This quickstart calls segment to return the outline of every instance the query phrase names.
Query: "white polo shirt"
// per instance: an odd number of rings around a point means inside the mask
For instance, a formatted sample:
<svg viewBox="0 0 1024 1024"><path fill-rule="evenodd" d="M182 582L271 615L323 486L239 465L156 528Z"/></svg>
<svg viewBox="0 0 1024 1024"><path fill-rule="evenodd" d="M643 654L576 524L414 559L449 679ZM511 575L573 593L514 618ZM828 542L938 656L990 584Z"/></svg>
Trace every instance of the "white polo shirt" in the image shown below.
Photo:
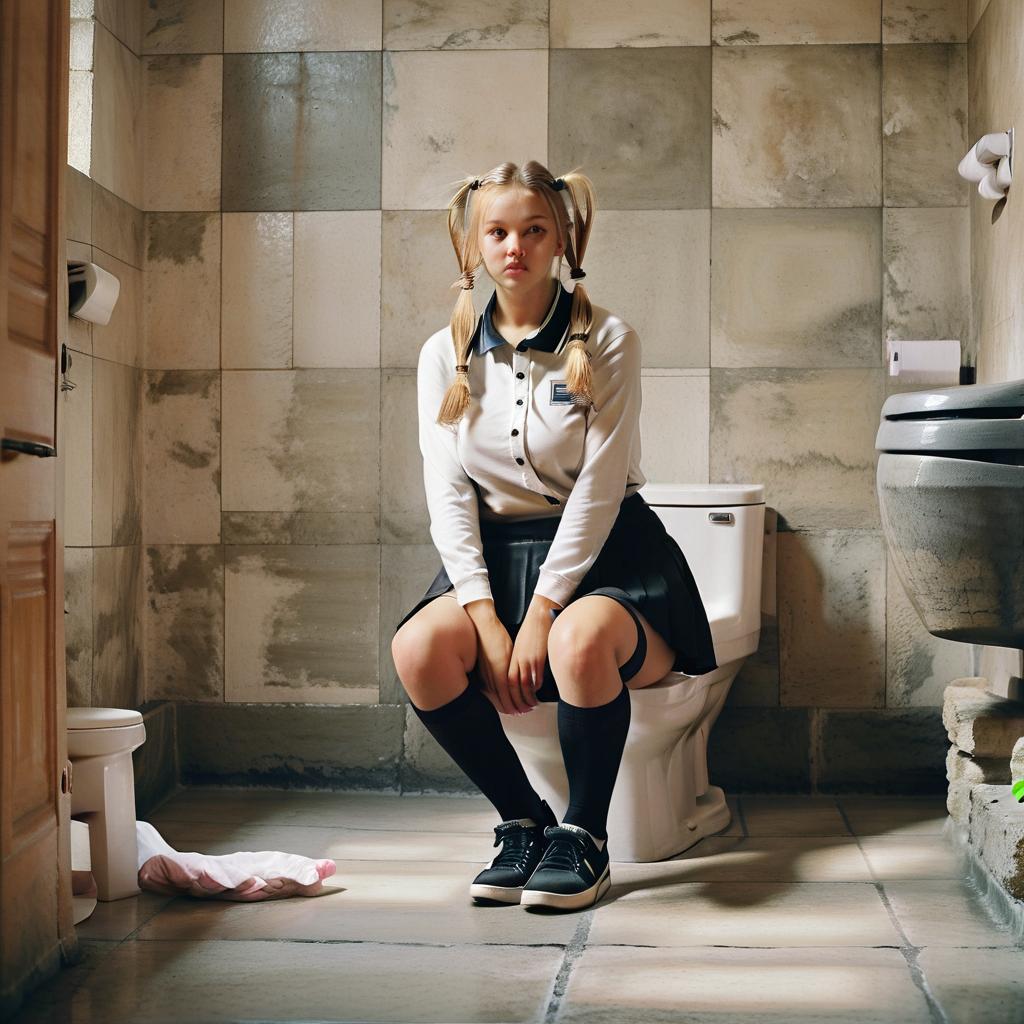
<svg viewBox="0 0 1024 1024"><path fill-rule="evenodd" d="M480 518L509 520L562 516L548 554L541 567L535 592L564 607L601 551L623 500L647 483L640 467L641 354L639 337L626 322L594 304L593 326L586 346L591 355L594 403L590 408L575 403L566 386L568 324L572 293L561 285L541 327L517 346L508 343L493 327L496 292L478 321L469 356L470 406L457 425L442 425L435 422L444 395L455 374L456 359L449 325L432 335L420 349L417 377L419 432L431 536L461 606L492 595L480 538Z"/></svg>

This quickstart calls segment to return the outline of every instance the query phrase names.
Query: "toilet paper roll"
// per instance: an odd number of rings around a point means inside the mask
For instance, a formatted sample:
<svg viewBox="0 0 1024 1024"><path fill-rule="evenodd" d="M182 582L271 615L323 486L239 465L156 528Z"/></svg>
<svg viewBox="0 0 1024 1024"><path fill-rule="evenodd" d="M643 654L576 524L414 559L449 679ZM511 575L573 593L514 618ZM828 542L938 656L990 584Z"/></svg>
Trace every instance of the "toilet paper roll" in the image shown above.
<svg viewBox="0 0 1024 1024"><path fill-rule="evenodd" d="M996 132L984 135L975 143L974 150L977 160L983 164L994 164L1001 158L1009 155L1010 149L1010 138L1008 132Z"/></svg>
<svg viewBox="0 0 1024 1024"><path fill-rule="evenodd" d="M991 169L991 165L982 163L976 156L975 148L973 146L962 159L958 166L958 174L968 181L979 182L984 179Z"/></svg>
<svg viewBox="0 0 1024 1024"><path fill-rule="evenodd" d="M890 368L890 376L897 376L909 383L916 382L936 384L958 384L961 359L961 349L959 340L900 340L887 342Z"/></svg>
<svg viewBox="0 0 1024 1024"><path fill-rule="evenodd" d="M997 186L1004 190L1010 186L1012 180L1009 157L1004 157L1000 159L996 169L996 182Z"/></svg>
<svg viewBox="0 0 1024 1024"><path fill-rule="evenodd" d="M94 263L82 261L68 261L69 312L78 318L103 325L108 324L115 304L119 295L120 285L118 278Z"/></svg>
<svg viewBox="0 0 1024 1024"><path fill-rule="evenodd" d="M997 181L997 170L994 166L978 184L978 192L984 198L990 200L997 200L1001 198L1005 195L1005 189L1000 186Z"/></svg>

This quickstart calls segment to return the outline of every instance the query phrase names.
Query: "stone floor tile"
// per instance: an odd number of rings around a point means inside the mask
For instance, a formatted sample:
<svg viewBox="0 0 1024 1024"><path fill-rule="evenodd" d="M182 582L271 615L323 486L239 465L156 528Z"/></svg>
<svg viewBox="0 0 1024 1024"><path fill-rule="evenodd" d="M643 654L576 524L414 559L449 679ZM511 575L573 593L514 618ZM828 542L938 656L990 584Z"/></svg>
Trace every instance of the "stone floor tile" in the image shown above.
<svg viewBox="0 0 1024 1024"><path fill-rule="evenodd" d="M913 982L904 957L897 949L813 947L777 949L709 948L598 948L588 948L573 968L558 1021L594 1024L656 1024L686 1020L686 1024L751 1024L768 1021L795 1024L930 1024L926 999Z"/></svg>
<svg viewBox="0 0 1024 1024"><path fill-rule="evenodd" d="M748 834L752 836L824 836L837 835L848 836L850 832L838 810L834 796L792 796L744 795L740 800Z"/></svg>
<svg viewBox="0 0 1024 1024"><path fill-rule="evenodd" d="M890 904L909 942L916 946L960 947L965 946L1011 946L1014 942L1010 928L992 919L981 903L973 886L966 881L946 879L942 880L909 880L884 882L883 887ZM1019 960L1024 972L1024 953Z"/></svg>
<svg viewBox="0 0 1024 1024"><path fill-rule="evenodd" d="M136 933L140 940L274 939L279 940L421 943L497 943L512 944L567 943L576 929L576 915L530 914L518 905L474 905L467 890L474 876L487 862L486 858L475 865L464 864L349 861L339 861L337 873L325 882L326 895L314 898L265 901L248 904L178 898Z"/></svg>
<svg viewBox="0 0 1024 1024"><path fill-rule="evenodd" d="M167 821L161 824L160 835L176 850L218 855L239 851L278 850L317 859L391 861L410 861L414 860L474 863L488 861L497 852L493 847L493 836L478 832L468 833L333 828L298 825L253 826L233 825L223 826L208 822Z"/></svg>
<svg viewBox="0 0 1024 1024"><path fill-rule="evenodd" d="M932 797L910 796L841 796L837 798L854 834L861 836L874 835L904 836L911 835L942 835L948 815L944 794Z"/></svg>
<svg viewBox="0 0 1024 1024"><path fill-rule="evenodd" d="M910 835L906 836L866 836L859 841L874 878L878 880L925 879L958 879L966 877L968 870L963 853L944 836Z"/></svg>
<svg viewBox="0 0 1024 1024"><path fill-rule="evenodd" d="M15 1019L19 1024L158 1024L255 1020L266 1022L303 1020L452 1022L457 1021L532 1021L542 1019L563 954L560 948L392 946L306 942L213 941L159 942L128 941L101 959L85 985L46 1006L33 1006Z"/></svg>
<svg viewBox="0 0 1024 1024"><path fill-rule="evenodd" d="M79 939L98 940L123 940L165 907L174 897L146 891L135 896L112 901L98 901L91 915L75 926Z"/></svg>
<svg viewBox="0 0 1024 1024"><path fill-rule="evenodd" d="M942 1008L949 1024L1019 1024L1024 1018L1024 978L1021 973L1022 953L1020 949L961 948L957 949L932 947L919 952L918 963L933 994Z"/></svg>
<svg viewBox="0 0 1024 1024"><path fill-rule="evenodd" d="M711 836L674 858L649 864L623 864L614 866L614 879L617 883L646 882L653 883L707 881L796 881L800 882L839 881L872 881L868 866L854 837L731 837Z"/></svg>
<svg viewBox="0 0 1024 1024"><path fill-rule="evenodd" d="M388 794L225 789L209 787L196 787L183 790L160 806L147 819L159 830L162 822L170 820L232 822L266 825L279 824L446 832L451 831L492 833L499 819L490 803L484 797L402 796Z"/></svg>
<svg viewBox="0 0 1024 1024"><path fill-rule="evenodd" d="M588 945L615 944L669 946L718 945L745 946L847 946L900 945L898 935L874 885L867 883L835 883L727 882L646 884L638 881L629 882L613 869L611 891L595 910Z"/></svg>

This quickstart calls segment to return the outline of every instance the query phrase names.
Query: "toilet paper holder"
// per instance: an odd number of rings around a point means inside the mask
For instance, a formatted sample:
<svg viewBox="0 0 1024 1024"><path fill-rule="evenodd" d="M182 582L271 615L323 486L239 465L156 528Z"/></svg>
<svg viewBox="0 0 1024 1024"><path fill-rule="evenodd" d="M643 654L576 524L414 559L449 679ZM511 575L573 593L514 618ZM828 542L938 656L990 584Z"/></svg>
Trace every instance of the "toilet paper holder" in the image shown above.
<svg viewBox="0 0 1024 1024"><path fill-rule="evenodd" d="M67 266L69 301L69 313L77 318L104 325L108 324L120 290L120 283L118 278L95 263L79 260L67 260Z"/></svg>

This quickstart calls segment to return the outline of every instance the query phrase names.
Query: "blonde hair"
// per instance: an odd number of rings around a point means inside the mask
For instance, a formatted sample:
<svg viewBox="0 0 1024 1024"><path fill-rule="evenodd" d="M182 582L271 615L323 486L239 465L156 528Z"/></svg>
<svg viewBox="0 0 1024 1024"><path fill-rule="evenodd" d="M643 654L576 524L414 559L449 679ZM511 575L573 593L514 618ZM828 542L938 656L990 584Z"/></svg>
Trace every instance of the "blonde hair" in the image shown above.
<svg viewBox="0 0 1024 1024"><path fill-rule="evenodd" d="M550 209L571 270L570 277L577 280L572 296L567 354L567 388L579 400L587 404L593 403L590 355L585 346L593 324L592 306L580 279L586 275L581 267L592 227L595 205L593 184L587 176L575 170L556 180L540 162L530 160L521 167L507 161L479 178L468 178L461 183L448 206L448 226L461 274L451 287L460 288L450 322L454 348L456 376L444 395L437 419L439 424L456 424L469 406L468 362L477 316L470 292L474 284L474 272L483 261L478 240L481 213L490 204L478 201L470 202L471 194L479 191L481 199L515 187L530 191L544 198ZM571 210L571 217L560 195L565 191Z"/></svg>

